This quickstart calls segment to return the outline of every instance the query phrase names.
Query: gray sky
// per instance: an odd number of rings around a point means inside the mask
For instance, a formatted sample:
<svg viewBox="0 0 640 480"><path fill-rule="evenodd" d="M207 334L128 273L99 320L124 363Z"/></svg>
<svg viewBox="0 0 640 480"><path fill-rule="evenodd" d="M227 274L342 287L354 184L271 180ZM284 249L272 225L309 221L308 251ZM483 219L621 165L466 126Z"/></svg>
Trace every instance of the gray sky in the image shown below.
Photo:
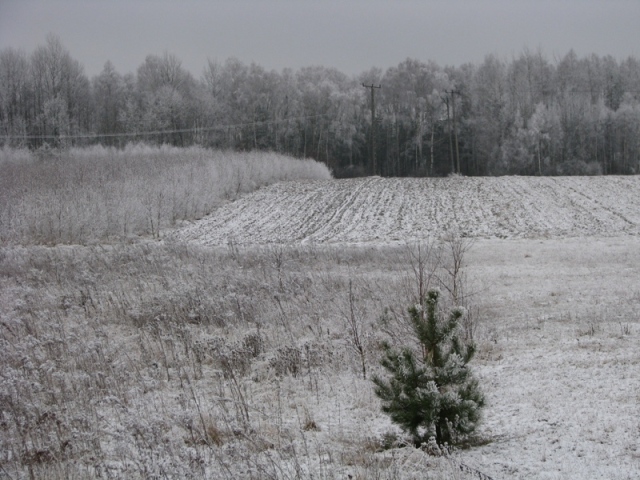
<svg viewBox="0 0 640 480"><path fill-rule="evenodd" d="M148 54L174 53L182 62L184 67L199 78L209 58L221 61L233 56L246 63L255 62L269 70L317 65L336 68L349 75L361 73L374 66L384 69L396 65L407 57L435 61L442 66L481 62L485 55L493 53L507 59L526 48L543 51L549 59L566 54L572 47L579 56L591 54L612 55L618 59L640 55L640 0L254 0L0 0L0 49L7 47L21 48L29 54L39 45L45 45L47 33L57 34L74 59L83 64L89 77L98 74L109 59L120 73L134 72Z"/></svg>

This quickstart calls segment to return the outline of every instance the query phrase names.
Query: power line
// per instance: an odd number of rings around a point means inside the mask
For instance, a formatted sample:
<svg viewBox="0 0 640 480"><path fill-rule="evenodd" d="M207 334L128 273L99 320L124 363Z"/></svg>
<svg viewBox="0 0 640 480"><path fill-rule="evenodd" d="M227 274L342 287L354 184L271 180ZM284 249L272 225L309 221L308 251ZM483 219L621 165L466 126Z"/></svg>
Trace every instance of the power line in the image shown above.
<svg viewBox="0 0 640 480"><path fill-rule="evenodd" d="M458 139L456 119L455 95L461 95L460 91L451 89L453 90L445 90L445 94L446 93L451 96L452 103L453 119L453 128L455 140L456 165L456 173L460 173L460 165ZM447 100L447 111L449 111L449 105ZM453 156L452 158L452 165L453 163Z"/></svg>
<svg viewBox="0 0 640 480"><path fill-rule="evenodd" d="M376 86L372 83L371 85L367 85L362 82L362 86L371 90L371 138L370 142L372 166L372 174L377 175L376 153L375 148L375 94L374 96L375 89L381 89L381 85Z"/></svg>
<svg viewBox="0 0 640 480"><path fill-rule="evenodd" d="M311 119L312 118L326 117L331 114L320 114L294 117L278 120L268 120L256 122L249 122L234 124L220 125L209 127L195 127L183 129L164 130L160 130L137 132L111 133L103 134L87 134L65 135L0 135L0 139L39 139L43 140L50 139L87 139L146 136L161 135L181 133L197 133L234 128L240 128L252 126L258 126L278 124L290 121Z"/></svg>

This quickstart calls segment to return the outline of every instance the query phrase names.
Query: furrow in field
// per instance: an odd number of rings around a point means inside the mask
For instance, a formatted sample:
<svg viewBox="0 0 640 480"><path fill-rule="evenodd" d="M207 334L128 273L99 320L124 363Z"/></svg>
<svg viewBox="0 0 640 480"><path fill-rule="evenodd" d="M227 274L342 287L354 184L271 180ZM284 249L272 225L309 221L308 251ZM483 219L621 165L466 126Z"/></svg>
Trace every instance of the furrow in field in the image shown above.
<svg viewBox="0 0 640 480"><path fill-rule="evenodd" d="M633 229L638 226L638 217L637 219L638 205L637 196L629 196L629 189L616 185L616 181L621 179L612 179L613 181L608 189L602 189L596 192L593 187L595 183L593 177L581 177L579 178L568 178L567 183L579 202L589 209L592 214L603 227L609 229ZM628 208L635 204L635 208L630 209ZM615 191L615 195L611 194Z"/></svg>
<svg viewBox="0 0 640 480"><path fill-rule="evenodd" d="M345 237L349 238L349 233L355 230L359 230L360 224L355 216L362 210L363 191L375 191L375 179L360 179L356 181L348 181L328 182L331 186L326 195L324 202L326 206L321 217L317 218L314 227L305 238L305 242L330 242L345 241Z"/></svg>
<svg viewBox="0 0 640 480"><path fill-rule="evenodd" d="M352 243L371 242L394 243L444 235L450 232L472 237L520 237L640 234L640 177L535 177L386 179L374 177L349 180L284 182L265 188L220 207L208 217L172 234L174 238L211 245L222 245L231 241L242 244L285 243Z"/></svg>

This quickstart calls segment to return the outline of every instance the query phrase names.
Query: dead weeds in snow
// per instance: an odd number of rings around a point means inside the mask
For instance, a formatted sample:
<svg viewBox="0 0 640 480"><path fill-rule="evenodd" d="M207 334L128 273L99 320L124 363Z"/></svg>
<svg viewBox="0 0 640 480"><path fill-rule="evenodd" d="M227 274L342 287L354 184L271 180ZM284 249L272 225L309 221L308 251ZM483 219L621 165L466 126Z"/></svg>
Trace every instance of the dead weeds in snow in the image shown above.
<svg viewBox="0 0 640 480"><path fill-rule="evenodd" d="M362 358L371 374L377 370L378 343L389 332L402 341L402 317L421 272L411 269L405 247L343 248L214 249L181 244L150 243L93 247L3 248L0 257L0 379L0 448L3 468L13 477L126 477L198 475L207 478L291 478L315 475L320 478L464 478L454 463L384 442L392 426L381 413L368 381L362 379ZM499 472L505 454L524 462L513 477L535 476L534 465L520 445L526 440L532 458L545 459L546 466L573 465L562 448L573 443L589 454L580 461L609 475L613 470L603 455L631 448L634 424L617 417L636 413L630 395L639 358L633 348L638 332L637 288L614 281L620 265L629 265L628 279L638 266L623 255L624 241L593 264L597 279L567 274L588 252L557 247L548 242L475 244L468 259L469 291L482 316L473 332L479 347L476 365L490 397L483 434L486 439L514 438L515 432L525 432L522 441L493 442L462 452L463 462L485 472ZM551 448L537 418L542 411L565 423L552 433L559 441ZM602 427L606 448L592 443L575 414L588 415L594 428ZM514 260L546 259L551 266L515 272ZM363 358L345 321L353 306ZM639 472L638 462L628 455L624 468ZM493 280L509 277L509 286ZM570 402L578 402L574 415Z"/></svg>

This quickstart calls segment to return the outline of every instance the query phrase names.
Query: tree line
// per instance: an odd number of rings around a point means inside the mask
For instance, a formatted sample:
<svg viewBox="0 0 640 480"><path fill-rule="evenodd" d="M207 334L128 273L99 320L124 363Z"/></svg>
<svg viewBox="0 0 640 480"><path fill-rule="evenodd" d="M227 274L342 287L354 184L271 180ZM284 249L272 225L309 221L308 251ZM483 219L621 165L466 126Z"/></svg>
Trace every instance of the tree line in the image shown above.
<svg viewBox="0 0 640 480"><path fill-rule="evenodd" d="M243 151L267 150L323 162L338 176L377 175L389 176L464 175L503 175L640 174L640 62L634 56L621 61L609 56L578 57L574 51L550 61L542 52L526 50L508 60L489 54L482 63L442 67L435 63L409 59L385 71L375 68L352 77L332 68L318 66L272 71L231 58L223 62L209 61L198 79L185 69L177 57L168 53L147 56L135 73L120 74L108 60L100 74L90 79L55 34L48 36L45 43L30 54L9 47L0 51L0 146L37 148L94 145L123 146L131 142L185 146L195 145ZM372 93L375 97L375 115L371 114Z"/></svg>

